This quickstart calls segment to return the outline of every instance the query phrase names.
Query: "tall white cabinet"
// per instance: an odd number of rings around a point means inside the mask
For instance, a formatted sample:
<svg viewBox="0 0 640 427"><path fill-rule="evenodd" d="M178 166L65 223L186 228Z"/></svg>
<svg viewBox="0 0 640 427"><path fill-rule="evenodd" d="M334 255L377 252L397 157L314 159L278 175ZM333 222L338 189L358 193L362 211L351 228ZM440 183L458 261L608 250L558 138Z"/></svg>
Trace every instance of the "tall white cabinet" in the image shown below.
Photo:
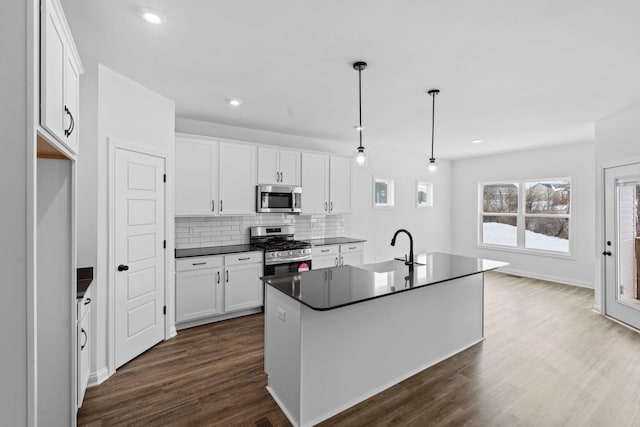
<svg viewBox="0 0 640 427"><path fill-rule="evenodd" d="M251 215L255 213L256 162L257 152L256 145L216 140L208 138L180 135L175 138L175 216L184 216Z"/></svg>
<svg viewBox="0 0 640 427"><path fill-rule="evenodd" d="M351 159L346 157L334 156L323 154L302 152L302 173L303 205L302 209L304 214L342 214L351 212Z"/></svg>

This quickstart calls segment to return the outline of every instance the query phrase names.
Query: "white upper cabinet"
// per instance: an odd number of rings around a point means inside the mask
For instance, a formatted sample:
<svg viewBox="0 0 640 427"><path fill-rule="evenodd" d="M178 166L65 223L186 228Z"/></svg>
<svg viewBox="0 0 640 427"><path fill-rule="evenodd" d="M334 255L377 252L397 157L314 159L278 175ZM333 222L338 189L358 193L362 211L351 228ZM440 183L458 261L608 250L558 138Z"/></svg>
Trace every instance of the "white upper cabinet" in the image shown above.
<svg viewBox="0 0 640 427"><path fill-rule="evenodd" d="M330 200L329 213L336 214L351 213L351 159L343 157L330 156L330 173L329 186Z"/></svg>
<svg viewBox="0 0 640 427"><path fill-rule="evenodd" d="M40 97L40 124L48 132L46 136L54 139L73 155L78 155L79 109L79 78L83 71L80 60L61 6L58 0L43 0L41 7L41 18Z"/></svg>
<svg viewBox="0 0 640 427"><path fill-rule="evenodd" d="M301 153L298 151L288 150L271 147L260 146L258 149L258 184L291 185L301 186Z"/></svg>
<svg viewBox="0 0 640 427"><path fill-rule="evenodd" d="M302 152L302 186L303 190L302 201L302 213L307 214L325 214L329 213L329 155Z"/></svg>
<svg viewBox="0 0 640 427"><path fill-rule="evenodd" d="M175 146L175 216L209 216L214 215L219 212L218 183L217 169L218 165L218 141L183 137L176 137Z"/></svg>
<svg viewBox="0 0 640 427"><path fill-rule="evenodd" d="M241 144L229 142L220 142L219 151L219 214L224 215L237 215L256 214L256 187L257 183L256 176L256 146L247 144Z"/></svg>
<svg viewBox="0 0 640 427"><path fill-rule="evenodd" d="M203 216L255 214L256 168L256 147L252 145L185 136L177 136L175 143L175 216Z"/></svg>

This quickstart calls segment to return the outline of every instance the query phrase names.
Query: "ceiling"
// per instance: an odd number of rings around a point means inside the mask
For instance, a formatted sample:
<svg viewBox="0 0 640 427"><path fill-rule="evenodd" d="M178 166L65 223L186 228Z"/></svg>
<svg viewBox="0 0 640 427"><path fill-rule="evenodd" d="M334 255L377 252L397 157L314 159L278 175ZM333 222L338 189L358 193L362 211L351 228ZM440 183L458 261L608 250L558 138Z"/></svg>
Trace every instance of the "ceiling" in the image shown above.
<svg viewBox="0 0 640 427"><path fill-rule="evenodd" d="M358 76L351 63L362 59L370 65L362 72L364 144L369 151L381 147L429 156L431 129L431 98L425 92L433 87L442 90L436 99L435 158L457 158L593 140L594 122L640 103L640 2L636 0L539 0L535 1L489 0L432 1L420 0L108 0L61 0L83 62L96 61L176 101L176 116L181 117L335 141L357 148ZM143 22L138 12L143 6L155 9L167 16L167 23L158 26ZM244 104L232 109L226 100L239 97ZM470 143L477 138L484 140L480 145Z"/></svg>

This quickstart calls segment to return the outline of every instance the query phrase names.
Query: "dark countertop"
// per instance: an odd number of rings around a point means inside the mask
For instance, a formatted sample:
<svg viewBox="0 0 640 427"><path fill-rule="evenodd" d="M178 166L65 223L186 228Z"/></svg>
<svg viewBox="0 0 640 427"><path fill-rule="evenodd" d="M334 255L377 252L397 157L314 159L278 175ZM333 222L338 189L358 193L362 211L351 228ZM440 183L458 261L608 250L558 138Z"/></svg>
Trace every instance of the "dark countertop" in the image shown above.
<svg viewBox="0 0 640 427"><path fill-rule="evenodd" d="M333 237L329 238L322 238L302 240L309 243L313 246L320 246L340 244L346 244L353 243L366 242L366 240L362 239L346 237Z"/></svg>
<svg viewBox="0 0 640 427"><path fill-rule="evenodd" d="M234 253L254 251L263 251L263 249L247 244L242 244L240 245L230 245L226 246L204 247L200 248L178 249L175 250L175 259L181 258L203 256L221 255Z"/></svg>
<svg viewBox="0 0 640 427"><path fill-rule="evenodd" d="M84 267L80 268L77 268L77 299L82 299L84 296L90 284L92 283L94 275L93 274L93 267Z"/></svg>
<svg viewBox="0 0 640 427"><path fill-rule="evenodd" d="M503 262L439 253L419 254L415 261L426 265L415 265L412 274L402 261L393 260L359 266L344 266L261 277L262 281L312 309L322 311L333 309L399 293L480 273L509 265Z"/></svg>

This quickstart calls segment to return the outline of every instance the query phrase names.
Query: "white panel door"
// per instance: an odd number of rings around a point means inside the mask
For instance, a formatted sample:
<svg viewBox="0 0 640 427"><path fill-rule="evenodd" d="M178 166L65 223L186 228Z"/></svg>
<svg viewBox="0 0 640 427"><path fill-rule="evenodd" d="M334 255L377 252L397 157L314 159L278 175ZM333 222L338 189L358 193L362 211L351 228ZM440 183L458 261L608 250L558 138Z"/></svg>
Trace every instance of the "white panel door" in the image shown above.
<svg viewBox="0 0 640 427"><path fill-rule="evenodd" d="M223 268L216 268L214 269L208 269L180 272L176 273L176 321L181 322L210 316L223 313L222 286L222 280Z"/></svg>
<svg viewBox="0 0 640 427"><path fill-rule="evenodd" d="M301 186L301 153L298 151L284 150L280 150L279 155L279 160L280 182L285 185L290 185Z"/></svg>
<svg viewBox="0 0 640 427"><path fill-rule="evenodd" d="M640 197L640 163L605 169L605 245L603 250L605 273L605 314L635 328L640 330L640 294L638 284L638 270L640 255L635 249L640 246L640 231L638 207Z"/></svg>
<svg viewBox="0 0 640 427"><path fill-rule="evenodd" d="M323 214L329 212L329 155L310 153L302 153L302 186L303 190L302 203L302 213L307 214Z"/></svg>
<svg viewBox="0 0 640 427"><path fill-rule="evenodd" d="M279 162L279 150L271 147L258 147L258 184L280 184L280 177L278 164Z"/></svg>
<svg viewBox="0 0 640 427"><path fill-rule="evenodd" d="M263 305L263 285L259 278L262 276L263 264L246 264L246 265L225 266L225 283L224 290L225 312L229 312L258 307Z"/></svg>
<svg viewBox="0 0 640 427"><path fill-rule="evenodd" d="M51 1L47 0L44 5L42 44L41 61L41 87L41 124L62 141L64 137L64 123L65 119L64 106L64 78L65 56L65 40L60 18Z"/></svg>
<svg viewBox="0 0 640 427"><path fill-rule="evenodd" d="M256 210L256 147L252 145L221 142L219 146L219 214L226 215L255 214Z"/></svg>
<svg viewBox="0 0 640 427"><path fill-rule="evenodd" d="M330 156L330 201L329 214L351 213L351 164L352 160L348 158Z"/></svg>
<svg viewBox="0 0 640 427"><path fill-rule="evenodd" d="M218 199L218 182L217 178L218 150L218 145L216 141L177 137L175 144L175 216L211 216L219 212Z"/></svg>
<svg viewBox="0 0 640 427"><path fill-rule="evenodd" d="M163 314L165 277L164 237L165 219L165 186L163 182L163 176L165 172L165 159L118 148L115 151L115 174L114 197L115 221L114 225L115 245L115 262L111 267L115 278L114 284L115 308L115 366L119 367L162 340L164 336Z"/></svg>

